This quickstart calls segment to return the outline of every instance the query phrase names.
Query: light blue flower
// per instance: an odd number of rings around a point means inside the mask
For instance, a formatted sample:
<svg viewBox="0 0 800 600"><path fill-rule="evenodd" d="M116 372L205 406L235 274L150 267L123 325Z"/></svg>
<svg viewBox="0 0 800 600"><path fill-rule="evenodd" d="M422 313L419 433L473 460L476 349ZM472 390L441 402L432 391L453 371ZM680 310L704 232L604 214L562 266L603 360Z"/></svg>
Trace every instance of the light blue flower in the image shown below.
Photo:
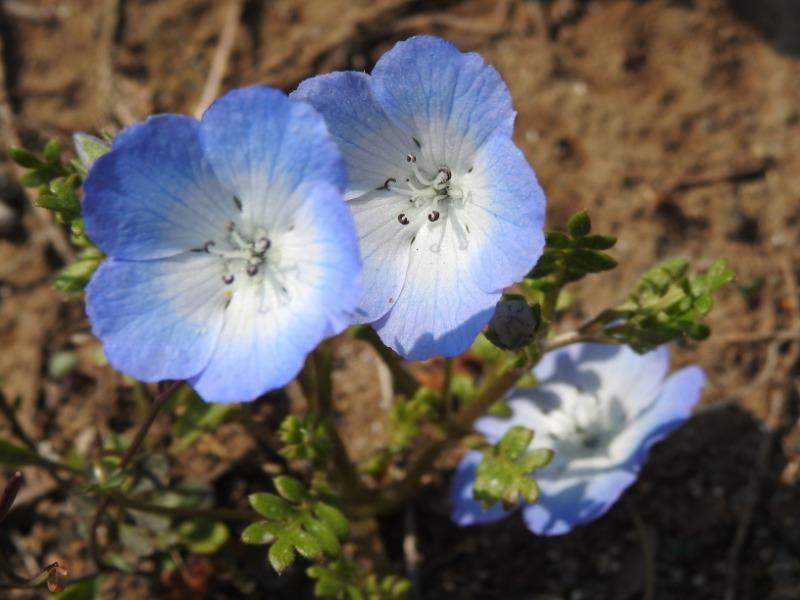
<svg viewBox="0 0 800 600"><path fill-rule="evenodd" d="M349 179L345 194L353 211L364 263L364 282L359 321L372 323L384 342L409 359L424 359L436 355L455 355L466 350L490 317L503 289L521 279L532 268L542 253L545 198L531 167L511 139L515 114L508 89L497 72L476 53L462 53L445 40L421 35L399 43L380 58L371 75L358 72L337 72L305 80L292 95L309 101L323 114L344 155Z"/></svg>
<svg viewBox="0 0 800 600"><path fill-rule="evenodd" d="M187 379L205 400L224 402L250 400L293 379L308 353L323 339L339 332L350 322L359 297L360 260L352 217L342 198L345 170L336 144L331 140L322 117L307 104L288 99L282 92L265 86L235 90L214 103L200 121L181 115L159 115L121 131L110 151L95 162L85 182L84 218L88 235L109 257L95 274L87 290L87 310L94 333L100 338L112 367L141 380Z"/></svg>
<svg viewBox="0 0 800 600"><path fill-rule="evenodd" d="M515 389L508 398L512 416L508 419L485 416L476 422L476 428L491 443L496 443L510 426L522 425L536 432L532 447L552 448L555 452L553 462L534 473L541 493L538 503L522 505L522 516L529 529L539 535L558 535L566 533L576 526L596 519L609 510L627 488L635 482L652 446L686 421L699 398L705 379L703 371L697 366L686 367L667 377L669 354L665 346L644 355L638 355L627 347L598 344L579 344L548 353L534 371L540 384L534 389ZM453 520L460 525L493 522L507 515L499 503L485 511L472 497L472 485L481 452L469 452L460 462L452 483Z"/></svg>

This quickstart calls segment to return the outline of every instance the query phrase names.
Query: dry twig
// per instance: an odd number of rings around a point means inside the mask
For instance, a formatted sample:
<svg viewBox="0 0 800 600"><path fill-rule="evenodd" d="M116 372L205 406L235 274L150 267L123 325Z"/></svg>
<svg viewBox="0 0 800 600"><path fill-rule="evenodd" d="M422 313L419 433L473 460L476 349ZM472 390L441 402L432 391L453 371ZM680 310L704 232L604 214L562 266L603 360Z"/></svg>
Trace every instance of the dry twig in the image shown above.
<svg viewBox="0 0 800 600"><path fill-rule="evenodd" d="M225 75L238 28L244 3L243 0L230 0L225 14L218 42L211 63L208 75L202 92L194 113L199 119L218 95Z"/></svg>

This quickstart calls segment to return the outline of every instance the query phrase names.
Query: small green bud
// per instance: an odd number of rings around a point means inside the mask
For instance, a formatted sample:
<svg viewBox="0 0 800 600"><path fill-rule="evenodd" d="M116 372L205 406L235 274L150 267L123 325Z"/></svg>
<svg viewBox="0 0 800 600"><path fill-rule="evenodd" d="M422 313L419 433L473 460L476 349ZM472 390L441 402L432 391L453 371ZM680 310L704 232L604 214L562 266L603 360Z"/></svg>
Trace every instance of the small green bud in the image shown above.
<svg viewBox="0 0 800 600"><path fill-rule="evenodd" d="M573 238L578 239L585 237L591 232L591 221L586 211L581 211L570 217L567 223L567 229L569 233Z"/></svg>

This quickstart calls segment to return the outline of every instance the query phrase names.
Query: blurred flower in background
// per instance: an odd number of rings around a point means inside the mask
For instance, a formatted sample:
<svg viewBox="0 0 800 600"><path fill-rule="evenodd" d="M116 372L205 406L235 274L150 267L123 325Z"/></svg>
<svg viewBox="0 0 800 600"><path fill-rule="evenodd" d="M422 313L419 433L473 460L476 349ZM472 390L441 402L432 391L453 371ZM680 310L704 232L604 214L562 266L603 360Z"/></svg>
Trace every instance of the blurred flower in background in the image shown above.
<svg viewBox="0 0 800 600"><path fill-rule="evenodd" d="M533 447L552 448L556 453L551 463L535 473L540 489L539 502L521 506L523 519L530 530L541 535L557 535L567 533L576 526L596 519L609 510L627 488L635 482L652 446L686 421L699 398L705 379L703 371L697 366L686 367L668 376L669 352L665 346L641 356L625 346L598 344L577 344L547 354L534 371L540 385L531 389L515 389L507 399L512 413L509 419L487 416L476 421L476 428L492 444L496 443L510 427L521 425L536 432ZM508 514L499 503L485 510L473 498L472 485L482 453L471 450L460 462L452 484L453 520L462 526L499 520Z"/></svg>

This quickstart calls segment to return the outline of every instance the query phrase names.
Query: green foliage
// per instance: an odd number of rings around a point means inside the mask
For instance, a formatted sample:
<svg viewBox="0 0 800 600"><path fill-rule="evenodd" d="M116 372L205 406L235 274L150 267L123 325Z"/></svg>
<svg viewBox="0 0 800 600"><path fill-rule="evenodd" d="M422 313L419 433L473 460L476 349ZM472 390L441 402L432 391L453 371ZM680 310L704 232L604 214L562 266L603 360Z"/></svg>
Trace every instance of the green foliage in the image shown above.
<svg viewBox="0 0 800 600"><path fill-rule="evenodd" d="M278 435L283 445L280 451L281 455L290 460L306 460L313 464L318 464L328 455L330 444L328 435L323 423L313 416L301 417L290 415L284 419L279 428Z"/></svg>
<svg viewBox="0 0 800 600"><path fill-rule="evenodd" d="M553 451L548 449L528 450L534 436L534 432L522 426L515 426L510 428L498 443L483 452L483 458L476 470L476 476L473 486L473 495L486 509L500 501L506 509L515 506L521 499L530 504L538 499L539 491L538 486L531 475L534 471L548 464L553 456Z"/></svg>
<svg viewBox="0 0 800 600"><path fill-rule="evenodd" d="M528 276L528 284L544 292L559 288L566 283L576 281L591 273L597 273L613 269L617 266L617 261L603 251L613 248L616 242L616 237L604 235L591 235L591 220L584 210L570 217L567 226L567 233L552 231L546 232L545 237L546 244L543 255Z"/></svg>
<svg viewBox="0 0 800 600"><path fill-rule="evenodd" d="M666 343L688 339L703 340L710 334L710 328L699 321L712 309L714 293L734 278L734 272L729 269L724 259L717 260L704 272L690 273L688 261L681 259L671 259L660 264L643 275L625 303L602 314L600 320L608 326L602 332L614 341L628 344L639 352L645 352Z"/></svg>
<svg viewBox="0 0 800 600"><path fill-rule="evenodd" d="M17 446L6 440L0 439L0 468L7 469L13 469L25 466L39 466L46 465L47 461L38 454L29 449Z"/></svg>
<svg viewBox="0 0 800 600"><path fill-rule="evenodd" d="M106 136L106 140L84 133L80 132L73 135L73 141L78 158L78 163L75 165L84 177L95 161L111 149L110 141L110 136Z"/></svg>
<svg viewBox="0 0 800 600"><path fill-rule="evenodd" d="M343 600L402 600L407 597L411 586L408 580L392 575L380 577L373 573L368 573L356 563L347 557L343 556L327 565L314 565L308 568L306 574L315 581L314 592L317 597L326 598L335 598Z"/></svg>
<svg viewBox="0 0 800 600"><path fill-rule="evenodd" d="M341 541L348 535L349 527L346 517L338 509L315 498L300 481L288 476L280 476L273 479L278 494L262 492L253 494L249 497L250 504L265 520L250 524L241 534L242 541L248 544L260 545L269 544L268 559L274 569L280 574L292 565L297 553L309 559L336 558L341 554Z"/></svg>
<svg viewBox="0 0 800 600"><path fill-rule="evenodd" d="M82 162L63 163L61 156L62 151L60 143L56 140L50 140L45 146L40 157L25 149L11 148L8 153L14 161L28 171L21 178L22 185L39 189L35 205L53 212L57 221L70 228L71 242L82 250L75 261L63 269L56 280L55 287L68 295L80 294L103 259L103 255L90 241L85 234L81 213L81 185L88 168L83 159L92 160L111 148L105 141L84 134L78 134L75 139L77 151ZM84 142L85 148L79 145L79 140Z"/></svg>
<svg viewBox="0 0 800 600"><path fill-rule="evenodd" d="M396 452L408 447L416 437L420 435L423 423L436 417L441 412L441 395L434 390L421 386L411 398L400 397L395 400L390 410L391 430L391 436L389 446L392 451Z"/></svg>
<svg viewBox="0 0 800 600"><path fill-rule="evenodd" d="M206 432L215 430L236 407L232 404L206 403L187 386L183 386L177 394L175 410L179 415L172 429L174 440L172 446L175 451L182 451L196 441L199 436Z"/></svg>
<svg viewBox="0 0 800 600"><path fill-rule="evenodd" d="M194 518L180 523L177 528L177 533L181 544L186 547L189 551L198 554L212 554L218 551L225 543L229 538L229 530L223 523L215 522L201 518Z"/></svg>
<svg viewBox="0 0 800 600"><path fill-rule="evenodd" d="M101 596L102 576L97 576L81 581L72 584L66 587L63 591L56 593L50 597L54 600L100 600Z"/></svg>

